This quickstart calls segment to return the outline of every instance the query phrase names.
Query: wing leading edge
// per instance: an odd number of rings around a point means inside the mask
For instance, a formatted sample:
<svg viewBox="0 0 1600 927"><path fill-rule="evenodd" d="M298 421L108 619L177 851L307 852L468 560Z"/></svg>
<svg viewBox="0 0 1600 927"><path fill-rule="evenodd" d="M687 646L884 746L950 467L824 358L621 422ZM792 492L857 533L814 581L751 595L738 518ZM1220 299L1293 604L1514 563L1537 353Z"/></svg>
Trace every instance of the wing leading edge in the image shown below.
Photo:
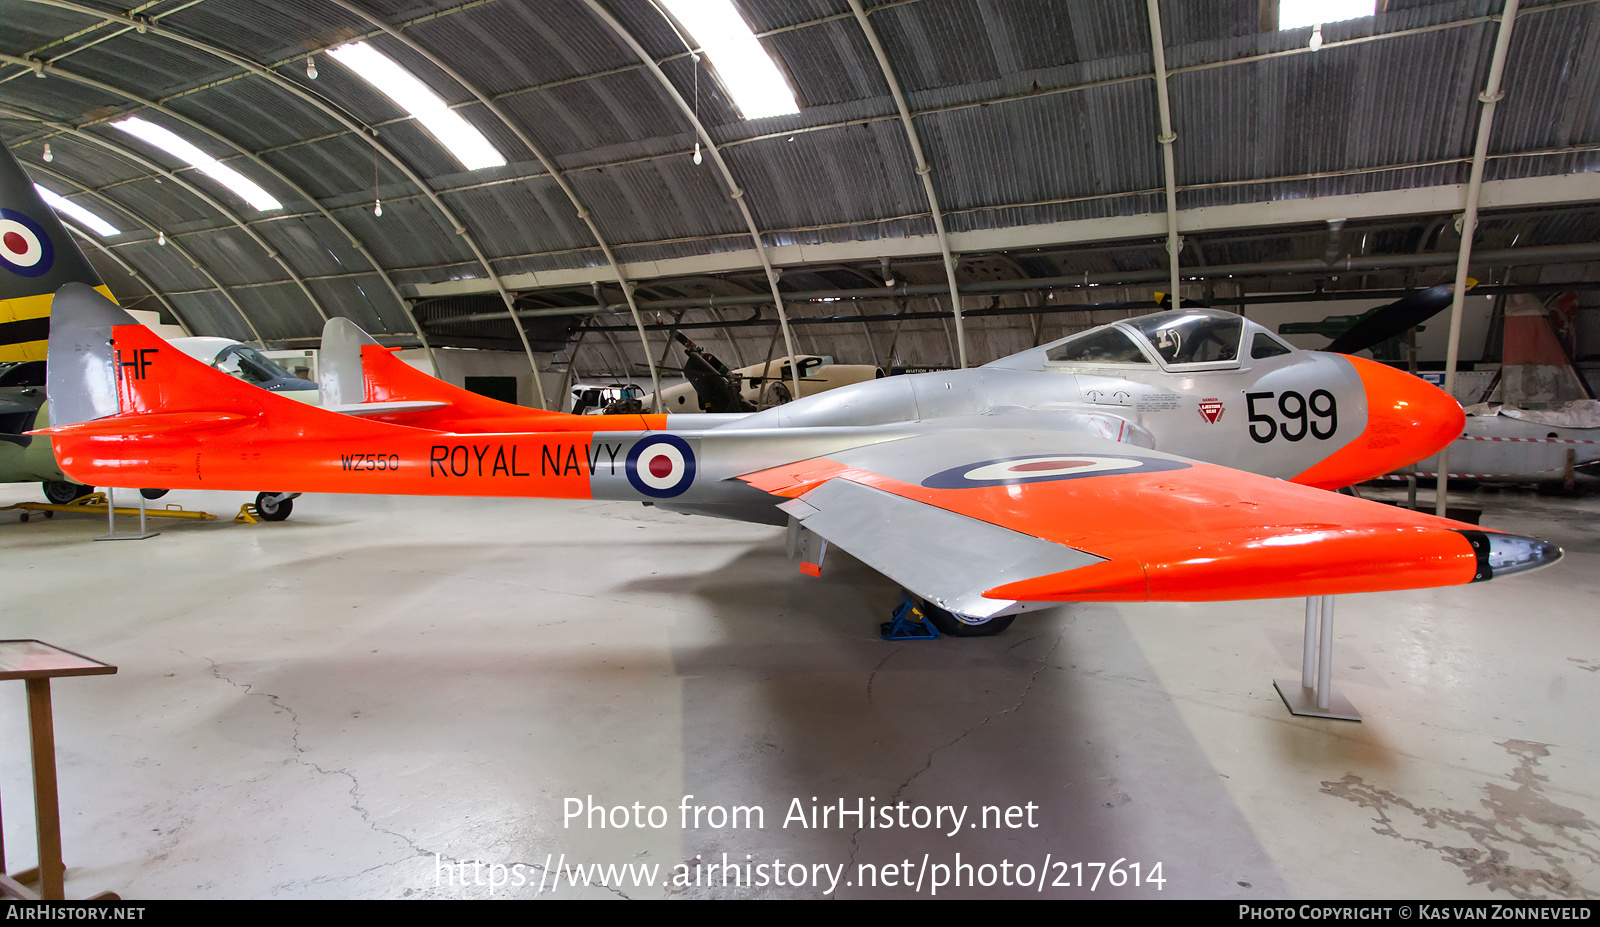
<svg viewBox="0 0 1600 927"><path fill-rule="evenodd" d="M1342 594L1462 584L1545 565L1561 557L1560 549L1543 542L1088 436L985 429L946 431L814 458L739 477L759 489L794 500L783 507L803 525L941 607L976 618L1026 609L1026 603L1077 601L1208 601Z"/></svg>

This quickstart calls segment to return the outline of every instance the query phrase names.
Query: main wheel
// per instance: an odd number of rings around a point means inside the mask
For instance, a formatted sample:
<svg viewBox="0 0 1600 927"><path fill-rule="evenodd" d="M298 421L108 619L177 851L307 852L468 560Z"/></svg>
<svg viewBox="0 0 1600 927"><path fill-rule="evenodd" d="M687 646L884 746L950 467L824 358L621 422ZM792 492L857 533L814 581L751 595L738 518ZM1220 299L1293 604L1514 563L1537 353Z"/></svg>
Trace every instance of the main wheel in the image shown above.
<svg viewBox="0 0 1600 927"><path fill-rule="evenodd" d="M258 515L265 521L282 521L288 518L292 511L292 499L277 500L278 493L261 492L256 498L255 504Z"/></svg>
<svg viewBox="0 0 1600 927"><path fill-rule="evenodd" d="M919 600L920 608L927 619L943 636L958 637L983 637L996 635L1002 632L1012 624L1016 615L1007 615L990 618L976 623L960 618L953 613L924 600Z"/></svg>
<svg viewBox="0 0 1600 927"><path fill-rule="evenodd" d="M48 501L53 504L63 505L68 504L93 492L93 487L66 481L47 481L42 484L44 494Z"/></svg>
<svg viewBox="0 0 1600 927"><path fill-rule="evenodd" d="M153 501L162 498L170 491L167 489L149 488L139 489L141 495L144 499Z"/></svg>

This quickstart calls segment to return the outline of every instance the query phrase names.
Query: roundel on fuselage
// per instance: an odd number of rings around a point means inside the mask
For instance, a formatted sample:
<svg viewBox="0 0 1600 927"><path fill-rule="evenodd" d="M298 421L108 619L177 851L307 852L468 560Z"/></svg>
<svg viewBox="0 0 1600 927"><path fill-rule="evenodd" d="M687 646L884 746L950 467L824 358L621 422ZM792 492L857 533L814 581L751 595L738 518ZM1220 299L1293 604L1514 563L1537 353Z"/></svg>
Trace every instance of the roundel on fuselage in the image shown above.
<svg viewBox="0 0 1600 927"><path fill-rule="evenodd" d="M655 498L672 498L685 492L693 482L696 470L694 454L688 443L675 435L659 434L644 438L635 443L625 459L625 472L629 483L640 493Z"/></svg>

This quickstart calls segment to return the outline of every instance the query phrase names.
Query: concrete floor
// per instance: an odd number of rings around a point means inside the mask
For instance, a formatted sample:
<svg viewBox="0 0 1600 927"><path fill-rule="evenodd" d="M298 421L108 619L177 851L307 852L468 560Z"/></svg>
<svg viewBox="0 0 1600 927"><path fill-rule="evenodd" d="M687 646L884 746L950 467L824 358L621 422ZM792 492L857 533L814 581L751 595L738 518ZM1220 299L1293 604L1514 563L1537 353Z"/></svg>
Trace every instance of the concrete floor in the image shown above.
<svg viewBox="0 0 1600 927"><path fill-rule="evenodd" d="M894 585L837 552L820 580L798 574L776 529L673 515L631 504L307 496L284 524L232 525L241 494L175 493L164 499L224 515L217 523L162 523L158 539L91 544L104 522L71 516L19 524L16 511L0 513L5 587L0 637L42 639L119 665L117 676L59 680L54 687L69 895L113 889L128 897L481 897L543 896L819 896L831 890L838 897L929 895L990 898L1039 893L1035 885L950 886L947 881L1047 876L1043 895L1067 897L1593 897L1600 892L1600 622L1600 499L1479 492L1486 525L1558 540L1568 557L1546 572L1476 586L1339 599L1335 660L1338 683L1366 717L1360 725L1289 717L1270 680L1298 674L1302 602L1290 600L1205 605L1075 606L1024 616L999 638L885 644L875 630L898 599ZM0 684L0 790L10 868L33 864L23 687ZM786 817L795 798L804 805L964 807L961 828L803 827ZM606 806L657 806L656 827L563 821L568 798ZM596 865L656 867L655 884L569 885L570 873ZM712 819L681 827L680 805L762 808L764 828ZM1118 860L1163 883L1065 887ZM728 863L764 865L752 884L722 886ZM0 505L39 498L37 486L0 486Z"/></svg>

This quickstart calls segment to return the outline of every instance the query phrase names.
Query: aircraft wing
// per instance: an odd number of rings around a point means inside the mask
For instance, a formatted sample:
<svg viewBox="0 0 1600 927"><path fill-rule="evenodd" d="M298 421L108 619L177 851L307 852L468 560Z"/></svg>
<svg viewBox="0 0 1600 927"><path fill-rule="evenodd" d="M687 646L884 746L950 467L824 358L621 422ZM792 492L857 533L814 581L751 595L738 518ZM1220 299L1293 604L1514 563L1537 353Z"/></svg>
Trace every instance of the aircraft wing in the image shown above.
<svg viewBox="0 0 1600 927"><path fill-rule="evenodd" d="M1082 434L990 429L950 429L830 454L742 476L749 485L792 500L781 506L802 525L930 601L958 614L980 617L1020 610L1025 602L1234 600L1394 590L1468 583L1553 562L1562 552L1538 541Z"/></svg>

